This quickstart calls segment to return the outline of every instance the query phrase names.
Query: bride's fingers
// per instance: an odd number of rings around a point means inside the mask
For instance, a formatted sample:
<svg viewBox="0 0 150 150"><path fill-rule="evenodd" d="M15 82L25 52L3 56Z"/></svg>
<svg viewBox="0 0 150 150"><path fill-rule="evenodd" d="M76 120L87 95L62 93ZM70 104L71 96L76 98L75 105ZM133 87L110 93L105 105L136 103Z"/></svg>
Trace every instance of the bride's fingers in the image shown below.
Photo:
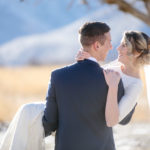
<svg viewBox="0 0 150 150"><path fill-rule="evenodd" d="M78 52L77 57L76 55L76 60L83 60L90 57L89 54L82 52Z"/></svg>
<svg viewBox="0 0 150 150"><path fill-rule="evenodd" d="M119 72L115 72L116 74L116 75L120 76L120 73Z"/></svg>
<svg viewBox="0 0 150 150"><path fill-rule="evenodd" d="M108 69L108 72L114 72L114 70L110 69Z"/></svg>
<svg viewBox="0 0 150 150"><path fill-rule="evenodd" d="M82 51L80 49L77 53L77 55L81 55Z"/></svg>
<svg viewBox="0 0 150 150"><path fill-rule="evenodd" d="M76 59L77 61L82 60L84 60L83 56L80 56L76 57Z"/></svg>
<svg viewBox="0 0 150 150"><path fill-rule="evenodd" d="M106 69L105 71L107 75L110 71L111 73L111 70L110 69Z"/></svg>
<svg viewBox="0 0 150 150"><path fill-rule="evenodd" d="M84 51L82 51L81 54L83 56L86 58L89 58L90 56L90 54L88 52Z"/></svg>
<svg viewBox="0 0 150 150"><path fill-rule="evenodd" d="M77 61L79 57L80 58L82 56L80 51L79 51L76 56L75 58Z"/></svg>
<svg viewBox="0 0 150 150"><path fill-rule="evenodd" d="M79 51L77 54L77 57L84 56L83 51Z"/></svg>
<svg viewBox="0 0 150 150"><path fill-rule="evenodd" d="M103 72L105 79L106 80L108 76L108 71L107 70L103 70Z"/></svg>
<svg viewBox="0 0 150 150"><path fill-rule="evenodd" d="M105 76L108 74L109 70L108 69L104 69L106 70L103 70L105 74Z"/></svg>

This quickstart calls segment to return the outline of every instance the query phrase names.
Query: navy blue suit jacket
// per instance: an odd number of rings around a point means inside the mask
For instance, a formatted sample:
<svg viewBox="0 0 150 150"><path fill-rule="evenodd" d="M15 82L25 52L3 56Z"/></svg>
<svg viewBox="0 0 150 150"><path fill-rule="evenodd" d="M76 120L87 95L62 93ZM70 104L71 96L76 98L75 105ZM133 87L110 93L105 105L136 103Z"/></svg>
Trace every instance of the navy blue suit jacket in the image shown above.
<svg viewBox="0 0 150 150"><path fill-rule="evenodd" d="M111 127L107 127L105 119L105 109L108 87L105 81L103 73L103 69L95 62L90 60L83 60L85 61L80 61L70 66L53 71L51 75L51 85L49 86L48 93L46 99L47 101L45 110L44 115L42 120L46 136L51 134L52 131L56 131L55 144L55 150L115 150L113 134ZM118 101L120 100L124 93L123 85L120 81L118 91ZM124 124L128 123L132 116L134 109L121 123L119 124Z"/></svg>

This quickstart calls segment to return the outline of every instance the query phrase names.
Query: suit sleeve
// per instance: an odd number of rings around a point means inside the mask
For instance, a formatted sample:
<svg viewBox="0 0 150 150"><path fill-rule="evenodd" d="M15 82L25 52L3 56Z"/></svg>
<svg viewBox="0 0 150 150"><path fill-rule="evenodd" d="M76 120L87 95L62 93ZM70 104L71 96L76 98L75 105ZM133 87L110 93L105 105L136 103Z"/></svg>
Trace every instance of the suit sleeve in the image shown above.
<svg viewBox="0 0 150 150"><path fill-rule="evenodd" d="M53 130L54 132L57 128L58 124L58 109L56 99L56 94L54 81L54 77L53 72L51 76L51 81L49 85L47 94L46 99L47 100L46 105L44 112L44 117L43 115L42 121L45 133L45 136L47 136L51 134Z"/></svg>

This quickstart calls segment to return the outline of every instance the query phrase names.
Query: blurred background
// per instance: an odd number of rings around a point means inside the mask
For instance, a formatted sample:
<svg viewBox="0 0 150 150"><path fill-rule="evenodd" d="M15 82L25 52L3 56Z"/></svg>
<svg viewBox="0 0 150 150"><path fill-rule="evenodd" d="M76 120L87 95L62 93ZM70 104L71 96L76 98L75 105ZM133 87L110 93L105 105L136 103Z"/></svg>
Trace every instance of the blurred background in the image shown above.
<svg viewBox="0 0 150 150"><path fill-rule="evenodd" d="M78 38L78 30L86 21L100 21L105 22L110 25L112 38L113 50L109 52L108 56L105 63L115 60L117 57L116 47L119 45L123 32L127 30L137 30L145 32L150 36L150 0L67 0L1 0L0 3L0 139L2 138L9 124L17 110L22 104L34 101L44 101L46 94L50 75L52 70L56 69L75 62L75 57L77 52L80 48L80 44ZM142 96L137 107L132 120L130 124L126 126L117 126L114 128L117 150L150 150L150 115L147 96L150 92L150 91L145 91ZM148 81L150 84L150 71L145 69L147 73L145 80L148 87ZM48 146L54 145L52 141Z"/></svg>

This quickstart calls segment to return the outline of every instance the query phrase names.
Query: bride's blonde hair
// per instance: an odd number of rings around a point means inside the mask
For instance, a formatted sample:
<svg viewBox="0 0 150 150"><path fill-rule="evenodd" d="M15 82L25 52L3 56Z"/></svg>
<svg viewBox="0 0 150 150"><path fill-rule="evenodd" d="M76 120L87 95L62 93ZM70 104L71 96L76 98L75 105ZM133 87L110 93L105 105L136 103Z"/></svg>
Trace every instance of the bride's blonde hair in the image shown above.
<svg viewBox="0 0 150 150"><path fill-rule="evenodd" d="M136 31L125 31L123 37L122 42L127 46L128 50L128 54L131 58L132 60L132 58L135 54L139 54L138 55L136 58L136 65L139 66L140 72L140 77L142 80L144 86L143 93L146 97L147 96L147 92L146 94L147 88L147 86L148 82L146 85L146 77L144 69L145 64L146 65L150 65L150 37L146 34L142 32Z"/></svg>
<svg viewBox="0 0 150 150"><path fill-rule="evenodd" d="M125 31L123 37L122 42L124 42L128 48L129 50L128 54L132 57L134 54L138 54L138 56L136 62L138 64L144 66L142 65L150 64L150 37L144 33L143 32L133 31Z"/></svg>

